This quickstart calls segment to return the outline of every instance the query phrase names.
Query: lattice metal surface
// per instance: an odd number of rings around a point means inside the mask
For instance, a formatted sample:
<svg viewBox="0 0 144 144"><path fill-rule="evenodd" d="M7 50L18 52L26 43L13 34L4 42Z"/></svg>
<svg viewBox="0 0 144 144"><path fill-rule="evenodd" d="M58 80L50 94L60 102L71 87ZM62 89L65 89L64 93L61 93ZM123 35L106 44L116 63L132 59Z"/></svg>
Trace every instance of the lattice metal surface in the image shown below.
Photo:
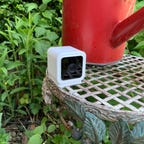
<svg viewBox="0 0 144 144"><path fill-rule="evenodd" d="M124 112L130 112L143 113L144 111L144 60L143 58L127 55L119 62L117 64L104 66L97 66L87 65L86 75L85 79L82 84L73 86L67 87L63 89L64 92L69 93L74 97L80 101L89 105L103 109L103 108L109 110L119 112L123 111Z"/></svg>

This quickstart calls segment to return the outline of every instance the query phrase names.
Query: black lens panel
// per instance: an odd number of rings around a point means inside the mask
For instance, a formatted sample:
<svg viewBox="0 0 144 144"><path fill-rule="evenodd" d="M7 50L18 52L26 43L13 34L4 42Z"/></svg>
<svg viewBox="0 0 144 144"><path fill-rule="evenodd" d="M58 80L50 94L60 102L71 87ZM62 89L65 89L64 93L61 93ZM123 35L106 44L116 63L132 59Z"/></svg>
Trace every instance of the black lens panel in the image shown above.
<svg viewBox="0 0 144 144"><path fill-rule="evenodd" d="M74 57L66 57L62 58L61 65L61 79L64 80L79 78L82 76L82 71L83 57L81 56L76 56Z"/></svg>

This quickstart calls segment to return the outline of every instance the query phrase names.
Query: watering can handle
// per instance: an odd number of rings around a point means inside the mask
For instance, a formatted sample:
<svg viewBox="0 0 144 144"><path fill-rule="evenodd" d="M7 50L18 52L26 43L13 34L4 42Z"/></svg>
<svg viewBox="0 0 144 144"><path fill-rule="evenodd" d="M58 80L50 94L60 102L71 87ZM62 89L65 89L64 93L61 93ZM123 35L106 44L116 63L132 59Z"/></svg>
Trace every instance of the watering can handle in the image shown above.
<svg viewBox="0 0 144 144"><path fill-rule="evenodd" d="M113 32L112 33L111 39L110 40L111 44L113 47L117 47L122 44L122 43L126 41L141 30L144 29L144 7L142 7L142 8L133 14L132 15L121 22L117 24Z"/></svg>

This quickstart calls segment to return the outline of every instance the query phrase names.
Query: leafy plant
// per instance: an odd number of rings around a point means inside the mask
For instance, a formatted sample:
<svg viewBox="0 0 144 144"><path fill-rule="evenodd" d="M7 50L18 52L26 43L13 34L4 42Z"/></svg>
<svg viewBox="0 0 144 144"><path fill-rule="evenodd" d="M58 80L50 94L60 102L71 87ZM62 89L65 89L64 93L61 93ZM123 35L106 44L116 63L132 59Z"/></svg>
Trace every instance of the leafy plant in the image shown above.
<svg viewBox="0 0 144 144"><path fill-rule="evenodd" d="M132 54L133 55L140 56L144 57L144 31L142 31L140 32L130 40L129 40L127 48L128 48L128 53ZM137 0L135 8L135 10L141 9L139 8L143 7L144 3L144 1L142 0Z"/></svg>
<svg viewBox="0 0 144 144"><path fill-rule="evenodd" d="M27 13L27 15L21 17L17 16L13 17L13 19L7 19L5 25L6 29L1 31L0 30L0 34L3 40L0 44L0 52L1 50L0 59L0 74L1 72L0 80L0 84L2 88L0 91L1 93L0 101L1 103L1 111L5 107L7 107L6 113L9 113L9 117L14 117L17 113L25 115L28 114L37 115L41 108L41 104L43 100L41 96L41 91L42 81L44 77L47 64L46 62L47 50L50 46L56 45L59 43L60 35L56 33L60 31L59 27L56 28L57 25L61 25L61 19L57 18L57 12L50 7L46 7L52 2L45 0L39 7L37 3L26 3L25 6ZM31 112L28 112L30 108Z"/></svg>
<svg viewBox="0 0 144 144"><path fill-rule="evenodd" d="M71 132L67 129L66 129L64 125L59 123L59 120L57 120L56 124L54 120L53 123L49 123L48 127L47 125L46 127L47 118L43 118L42 122L40 123L42 124L36 127L32 130L26 130L26 132L25 133L28 138L28 144L34 144L36 141L37 139L37 144L41 144L42 142L45 143L50 144L48 143L59 144L80 144L80 142L75 140L71 137ZM43 138L45 139L42 139Z"/></svg>
<svg viewBox="0 0 144 144"><path fill-rule="evenodd" d="M2 113L0 113L0 144L7 144L9 140L10 136L8 133L7 134L4 128L2 128Z"/></svg>
<svg viewBox="0 0 144 144"><path fill-rule="evenodd" d="M4 25L6 21L8 18L12 20L13 20L13 16L15 15L20 16L24 15L26 11L25 12L24 4L26 3L21 0L1 0L0 3L0 19L1 17L0 26L0 30L1 30L5 29L5 25Z"/></svg>

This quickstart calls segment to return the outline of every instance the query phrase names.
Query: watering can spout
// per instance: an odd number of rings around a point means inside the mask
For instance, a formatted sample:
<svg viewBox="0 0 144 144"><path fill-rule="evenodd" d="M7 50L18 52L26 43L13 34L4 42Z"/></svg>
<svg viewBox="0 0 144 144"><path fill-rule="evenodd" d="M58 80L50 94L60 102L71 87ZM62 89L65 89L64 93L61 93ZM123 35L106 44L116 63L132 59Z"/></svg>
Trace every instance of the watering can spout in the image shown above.
<svg viewBox="0 0 144 144"><path fill-rule="evenodd" d="M126 41L137 33L143 29L144 29L144 7L142 7L142 8L124 20L116 25L116 27L115 27L110 40L111 44L113 47L117 47L122 44L122 43Z"/></svg>

